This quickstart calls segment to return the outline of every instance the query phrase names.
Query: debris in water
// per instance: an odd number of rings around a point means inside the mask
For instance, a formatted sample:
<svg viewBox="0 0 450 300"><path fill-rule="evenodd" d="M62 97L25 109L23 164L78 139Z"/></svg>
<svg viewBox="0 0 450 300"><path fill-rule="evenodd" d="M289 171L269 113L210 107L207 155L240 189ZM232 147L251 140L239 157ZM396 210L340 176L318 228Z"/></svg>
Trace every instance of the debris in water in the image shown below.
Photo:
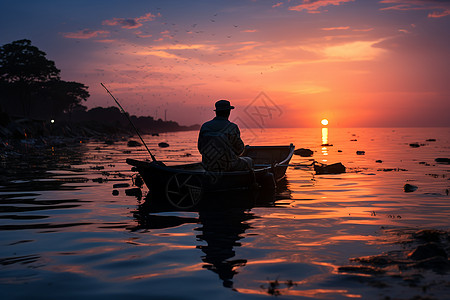
<svg viewBox="0 0 450 300"><path fill-rule="evenodd" d="M427 259L438 256L447 259L447 254L445 250L442 246L437 243L433 242L429 242L429 243L423 245L419 245L418 247L408 254L408 257L414 260L422 260Z"/></svg>
<svg viewBox="0 0 450 300"><path fill-rule="evenodd" d="M113 190L112 193L113 196L115 196L119 195L119 191L117 190Z"/></svg>
<svg viewBox="0 0 450 300"><path fill-rule="evenodd" d="M92 166L94 167L90 167L90 169L95 170L100 170L104 169L104 166Z"/></svg>
<svg viewBox="0 0 450 300"><path fill-rule="evenodd" d="M356 154L359 155L365 155L365 151L356 151Z"/></svg>
<svg viewBox="0 0 450 300"><path fill-rule="evenodd" d="M407 192L407 193L416 191L418 188L419 187L409 184L405 184L404 187L404 191Z"/></svg>
<svg viewBox="0 0 450 300"><path fill-rule="evenodd" d="M417 143L413 143L409 144L410 147L417 148L421 146Z"/></svg>
<svg viewBox="0 0 450 300"><path fill-rule="evenodd" d="M398 241L402 246L403 250L395 250L385 253L377 255L352 258L350 262L362 264L356 265L338 267L339 272L346 273L361 274L365 279L369 275L377 275L378 279L392 280L389 278L396 277L406 279L411 277L411 272L415 272L412 275L418 277L417 284L421 283L424 284L425 277L419 276L423 269L430 270L440 273L450 270L449 253L450 232L431 229L425 229L410 233L407 241ZM403 235L403 232L396 232L397 236ZM384 272L388 277L382 277Z"/></svg>
<svg viewBox="0 0 450 300"><path fill-rule="evenodd" d="M322 174L338 174L345 173L346 171L346 167L341 163L337 163L328 165L314 162L313 164L315 172L319 175Z"/></svg>
<svg viewBox="0 0 450 300"><path fill-rule="evenodd" d="M164 148L169 147L169 144L165 142L160 142L158 145L159 147Z"/></svg>
<svg viewBox="0 0 450 300"><path fill-rule="evenodd" d="M378 274L382 274L386 273L386 271L382 269L378 268L361 266L341 266L343 267L339 267L338 270L341 273L348 273L367 274L374 275Z"/></svg>
<svg viewBox="0 0 450 300"><path fill-rule="evenodd" d="M381 169L377 169L377 171L389 172L392 171L407 171L406 169L398 168L385 168Z"/></svg>
<svg viewBox="0 0 450 300"><path fill-rule="evenodd" d="M448 158L437 158L436 157L435 162L439 163L443 163L450 164L450 159Z"/></svg>
<svg viewBox="0 0 450 300"><path fill-rule="evenodd" d="M137 147L141 146L141 143L137 142L139 141L130 140L127 142L127 146L130 147Z"/></svg>
<svg viewBox="0 0 450 300"><path fill-rule="evenodd" d="M296 149L294 152L295 155L300 155L302 157L308 157L312 156L314 152L312 150L304 148L298 148L300 149Z"/></svg>
<svg viewBox="0 0 450 300"><path fill-rule="evenodd" d="M114 184L113 187L114 188L125 188L131 186L127 183L116 183L118 184Z"/></svg>

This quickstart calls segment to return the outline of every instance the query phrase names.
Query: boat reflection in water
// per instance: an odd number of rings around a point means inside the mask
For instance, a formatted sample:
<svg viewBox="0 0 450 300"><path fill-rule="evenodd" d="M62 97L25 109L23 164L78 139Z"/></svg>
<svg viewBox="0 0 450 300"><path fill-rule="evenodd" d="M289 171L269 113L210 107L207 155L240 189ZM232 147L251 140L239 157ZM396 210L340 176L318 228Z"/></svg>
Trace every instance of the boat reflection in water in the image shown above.
<svg viewBox="0 0 450 300"><path fill-rule="evenodd" d="M195 236L201 244L197 244L196 248L201 250L204 254L200 259L205 263L202 267L217 274L223 282L223 286L229 288L233 288L233 278L238 272L238 268L247 265L247 259L243 258L232 259L236 256L235 247L241 247L240 240L245 238L244 234L251 226L249 221L255 218L254 214L250 211L252 207L268 207L276 205L275 200L290 198L287 179L282 179L277 186L277 190L270 194L256 193L252 194L246 193L242 193L239 198L234 198L233 201L225 201L225 203L232 203L232 206L210 206L206 209L197 210L198 218L192 217L161 215L156 213L174 211L173 209L168 211L151 205L157 202L153 200L151 193L146 197L144 203L140 205L134 215L138 225L130 230L135 231L145 229L158 229L176 227L185 224L198 224L202 225L193 230L200 232ZM223 199L218 200L222 195L215 195L215 202L210 199L212 203L223 203ZM250 207L248 203L253 203L254 205Z"/></svg>
<svg viewBox="0 0 450 300"><path fill-rule="evenodd" d="M239 272L235 269L246 265L248 259L233 259L235 255L234 247L242 246L239 240L244 238L243 234L251 226L246 222L254 218L253 214L242 209L236 208L230 208L225 210L209 211L203 211L199 212L199 220L202 227L195 229L201 232L197 237L199 241L204 241L208 245L198 245L197 248L201 249L206 254L202 257L202 261L206 263L203 268L210 270L218 274L219 278L223 281L223 286L229 288L233 288L233 277Z"/></svg>

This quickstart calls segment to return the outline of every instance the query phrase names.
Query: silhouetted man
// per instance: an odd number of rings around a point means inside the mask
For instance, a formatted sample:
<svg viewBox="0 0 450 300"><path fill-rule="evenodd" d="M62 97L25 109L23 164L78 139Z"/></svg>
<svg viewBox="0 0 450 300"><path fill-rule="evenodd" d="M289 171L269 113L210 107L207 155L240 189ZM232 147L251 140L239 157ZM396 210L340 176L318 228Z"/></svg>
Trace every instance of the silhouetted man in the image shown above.
<svg viewBox="0 0 450 300"><path fill-rule="evenodd" d="M240 132L238 126L228 120L230 113L234 106L231 106L229 101L225 100L220 100L215 103L216 117L202 125L198 139L198 149L202 155L202 162L206 170L211 171L230 171L247 170L252 167L252 162L251 158L238 156L244 151L244 144L240 137Z"/></svg>

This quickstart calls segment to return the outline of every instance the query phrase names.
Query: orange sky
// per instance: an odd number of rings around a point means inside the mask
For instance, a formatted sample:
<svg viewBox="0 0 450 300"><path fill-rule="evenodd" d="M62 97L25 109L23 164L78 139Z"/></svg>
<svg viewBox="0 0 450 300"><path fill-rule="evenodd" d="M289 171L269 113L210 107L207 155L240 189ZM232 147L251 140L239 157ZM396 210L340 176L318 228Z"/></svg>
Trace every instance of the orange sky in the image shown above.
<svg viewBox="0 0 450 300"><path fill-rule="evenodd" d="M214 101L228 98L236 108L231 117L242 126L257 127L319 127L321 118L328 118L332 127L354 127L450 126L449 105L450 2L446 1L401 0L365 1L360 0L274 1L261 0L235 1L206 1L135 1L131 2L91 1L60 2L50 1L5 4L0 14L0 41L2 45L25 37L45 52L61 71L64 80L77 81L88 85L91 97L86 104L89 108L96 106L114 106L113 102L99 84L104 83L130 113L170 119L185 125L204 122L212 117Z"/></svg>

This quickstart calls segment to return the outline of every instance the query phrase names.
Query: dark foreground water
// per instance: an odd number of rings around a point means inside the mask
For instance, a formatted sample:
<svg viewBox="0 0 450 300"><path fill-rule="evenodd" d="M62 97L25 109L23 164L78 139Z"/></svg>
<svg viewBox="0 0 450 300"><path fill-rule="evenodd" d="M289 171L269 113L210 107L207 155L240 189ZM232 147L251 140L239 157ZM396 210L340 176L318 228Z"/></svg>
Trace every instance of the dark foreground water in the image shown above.
<svg viewBox="0 0 450 300"><path fill-rule="evenodd" d="M450 292L450 279L448 265L450 218L449 165L435 162L436 158L448 158L450 154L450 128L396 129L334 129L324 130L320 129L281 129L243 130L243 138L247 144L258 145L296 144L296 148L309 148L315 151L313 158L294 156L274 205L242 210L237 209L202 212L177 212L149 213L139 208L145 199L125 195L126 188L112 188L117 183L132 185L133 173L125 162L125 158L149 158L143 148L128 148L126 139L109 145L101 141L84 142L72 147L49 147L36 149L30 145L18 150L2 147L0 182L0 299L231 299L266 299L270 297L304 299L448 299ZM168 164L198 161L200 157L196 149L197 132L180 132L145 138L156 157ZM315 175L310 166L311 158L326 164L341 162L347 167L347 173L336 175ZM422 245L435 245L422 257L410 256ZM416 185L417 191L404 192L404 184ZM158 148L158 142L169 142L170 148ZM357 155L356 151L365 151L364 155Z"/></svg>

